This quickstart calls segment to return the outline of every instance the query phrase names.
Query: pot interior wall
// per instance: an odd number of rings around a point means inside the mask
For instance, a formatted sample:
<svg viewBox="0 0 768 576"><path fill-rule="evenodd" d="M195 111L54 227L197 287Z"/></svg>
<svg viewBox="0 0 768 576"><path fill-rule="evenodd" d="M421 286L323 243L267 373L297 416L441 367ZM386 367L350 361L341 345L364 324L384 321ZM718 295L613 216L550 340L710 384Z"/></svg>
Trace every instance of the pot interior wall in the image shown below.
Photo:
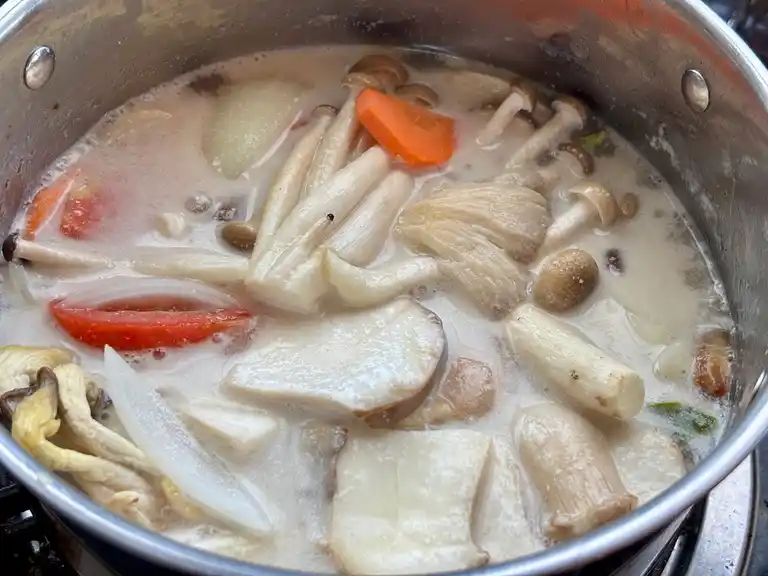
<svg viewBox="0 0 768 576"><path fill-rule="evenodd" d="M309 2L278 0L105 0L31 1L9 0L0 30L0 86L4 87L0 115L0 181L3 185L0 219L4 232L34 177L90 127L103 113L153 86L205 64L262 49L310 44L345 43L388 43L437 49L503 66L582 97L642 151L675 187L715 256L741 330L741 368L734 396L734 415L740 411L738 398L752 387L762 369L766 337L758 327L768 325L768 280L761 270L761 252L768 235L768 203L763 188L768 179L768 112L756 89L759 81L753 71L738 68L734 48L720 48L706 28L688 19L689 2L602 0L491 0L426 2L421 0L358 1L324 0ZM41 90L31 92L23 85L22 72L27 55L40 43L53 47L57 58L54 76ZM703 114L692 111L680 91L682 74L690 67L698 69L709 82L711 104Z"/></svg>

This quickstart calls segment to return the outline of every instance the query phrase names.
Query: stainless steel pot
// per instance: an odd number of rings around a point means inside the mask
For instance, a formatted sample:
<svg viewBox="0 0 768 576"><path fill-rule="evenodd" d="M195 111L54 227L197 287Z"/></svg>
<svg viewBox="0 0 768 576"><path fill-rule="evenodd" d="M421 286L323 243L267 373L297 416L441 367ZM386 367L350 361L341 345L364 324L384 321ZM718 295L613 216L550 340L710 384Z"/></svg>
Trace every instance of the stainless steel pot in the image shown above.
<svg viewBox="0 0 768 576"><path fill-rule="evenodd" d="M672 183L708 242L723 278L740 329L739 370L730 398L729 430L717 447L695 470L654 501L625 518L577 540L510 563L478 569L477 573L532 576L574 569L624 547L666 526L715 486L754 448L768 426L768 390L757 391L764 379L768 352L768 276L761 267L768 238L768 73L741 40L717 16L696 0L441 0L313 0L10 0L0 10L0 180L3 184L0 220L6 231L26 189L40 171L88 129L105 112L157 84L208 63L257 50L311 43L395 43L447 51L510 68L585 98L647 156ZM0 461L50 507L106 540L137 555L190 572L221 575L281 573L190 549L129 524L104 510L36 463L0 428Z"/></svg>

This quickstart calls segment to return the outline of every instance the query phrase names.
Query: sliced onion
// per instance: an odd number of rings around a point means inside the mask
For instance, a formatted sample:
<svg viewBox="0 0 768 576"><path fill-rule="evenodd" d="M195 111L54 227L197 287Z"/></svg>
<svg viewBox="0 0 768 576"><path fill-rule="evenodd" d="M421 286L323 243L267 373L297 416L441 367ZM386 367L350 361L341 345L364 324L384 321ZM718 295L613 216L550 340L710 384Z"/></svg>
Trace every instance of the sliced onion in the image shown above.
<svg viewBox="0 0 768 576"><path fill-rule="evenodd" d="M114 276L97 282L78 283L64 299L67 305L86 305L92 307L99 306L113 301L129 299L133 300L147 297L168 296L196 300L214 307L229 308L242 306L235 297L224 291L200 282L173 278L149 277Z"/></svg>
<svg viewBox="0 0 768 576"><path fill-rule="evenodd" d="M265 535L274 532L274 523L267 511L271 506L258 488L247 485L237 477L217 458L206 451L187 430L178 415L174 413L158 393L110 347L106 345L104 354L105 388L121 421L132 440L185 495L211 516L231 526L259 535Z"/></svg>

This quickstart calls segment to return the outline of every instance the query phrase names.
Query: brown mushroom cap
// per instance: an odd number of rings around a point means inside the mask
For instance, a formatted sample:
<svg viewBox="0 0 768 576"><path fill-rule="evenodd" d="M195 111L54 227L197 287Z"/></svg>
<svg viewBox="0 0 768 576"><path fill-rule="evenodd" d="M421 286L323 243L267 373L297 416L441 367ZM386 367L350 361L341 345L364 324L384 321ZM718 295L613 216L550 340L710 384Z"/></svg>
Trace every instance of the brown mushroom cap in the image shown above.
<svg viewBox="0 0 768 576"><path fill-rule="evenodd" d="M627 219L632 219L637 213L639 209L639 201L637 196L631 192L624 195L619 204L622 216Z"/></svg>
<svg viewBox="0 0 768 576"><path fill-rule="evenodd" d="M524 100L525 104L524 105L525 110L532 112L535 108L539 98L539 93L535 86L529 82L525 81L519 81L511 85L511 93L519 94Z"/></svg>
<svg viewBox="0 0 768 576"><path fill-rule="evenodd" d="M584 250L578 249L567 249L546 260L533 286L532 295L536 304L542 308L551 312L562 312L572 309L586 300L592 293L597 285L599 277L599 268L594 258Z"/></svg>
<svg viewBox="0 0 768 576"><path fill-rule="evenodd" d="M568 96L560 96L552 102L552 107L556 112L558 114L573 114L579 116L581 123L582 128L589 118L590 112L586 105L575 98Z"/></svg>
<svg viewBox="0 0 768 576"><path fill-rule="evenodd" d="M363 57L351 67L343 81L343 85L350 85L370 87L390 91L407 82L409 75L404 65L398 60L390 56L381 54L372 54Z"/></svg>
<svg viewBox="0 0 768 576"><path fill-rule="evenodd" d="M571 141L560 144L557 149L561 152L564 152L574 157L580 163L583 175L587 176L593 174L595 169L594 157L581 146Z"/></svg>
<svg viewBox="0 0 768 576"><path fill-rule="evenodd" d="M440 104L440 96L430 87L424 84L416 83L402 85L395 90L395 95L411 103L430 109L434 108Z"/></svg>
<svg viewBox="0 0 768 576"><path fill-rule="evenodd" d="M242 221L234 221L224 224L221 228L220 234L223 241L231 247L242 252L247 252L253 249L257 236L257 231L251 223Z"/></svg>
<svg viewBox="0 0 768 576"><path fill-rule="evenodd" d="M589 203L594 208L600 219L602 226L610 226L617 218L619 214L619 207L613 195L603 186L595 182L584 182L574 185L568 193L579 197L580 201Z"/></svg>
<svg viewBox="0 0 768 576"><path fill-rule="evenodd" d="M532 113L525 110L522 110L515 115L514 119L522 121L526 123L530 126L532 130L537 130L540 126L532 114Z"/></svg>
<svg viewBox="0 0 768 576"><path fill-rule="evenodd" d="M315 107L311 113L311 117L336 116L340 110L338 108L328 104L322 104Z"/></svg>

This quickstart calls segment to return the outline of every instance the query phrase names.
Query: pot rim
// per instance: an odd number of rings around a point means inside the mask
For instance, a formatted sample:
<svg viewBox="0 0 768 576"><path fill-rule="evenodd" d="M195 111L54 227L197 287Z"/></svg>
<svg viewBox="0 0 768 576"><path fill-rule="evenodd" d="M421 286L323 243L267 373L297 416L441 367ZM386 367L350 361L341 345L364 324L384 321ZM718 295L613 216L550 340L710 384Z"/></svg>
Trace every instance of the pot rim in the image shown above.
<svg viewBox="0 0 768 576"><path fill-rule="evenodd" d="M541 576L577 569L607 556L659 531L701 499L749 455L768 429L768 387L762 386L768 378L764 370L753 387L759 391L739 422L728 431L711 453L683 478L654 499L623 518L571 541L508 562L455 573L491 576ZM4 427L0 426L0 462L38 498L68 519L108 543L159 565L183 570L188 573L239 576L276 576L306 574L298 571L256 565L220 556L182 544L131 523L96 504L89 498L40 464L15 441ZM707 33L740 70L749 85L764 106L768 109L768 72L746 43L711 10L699 0L676 0L676 4L681 16ZM44 4L44 0L9 0L0 9L0 44L34 16Z"/></svg>

